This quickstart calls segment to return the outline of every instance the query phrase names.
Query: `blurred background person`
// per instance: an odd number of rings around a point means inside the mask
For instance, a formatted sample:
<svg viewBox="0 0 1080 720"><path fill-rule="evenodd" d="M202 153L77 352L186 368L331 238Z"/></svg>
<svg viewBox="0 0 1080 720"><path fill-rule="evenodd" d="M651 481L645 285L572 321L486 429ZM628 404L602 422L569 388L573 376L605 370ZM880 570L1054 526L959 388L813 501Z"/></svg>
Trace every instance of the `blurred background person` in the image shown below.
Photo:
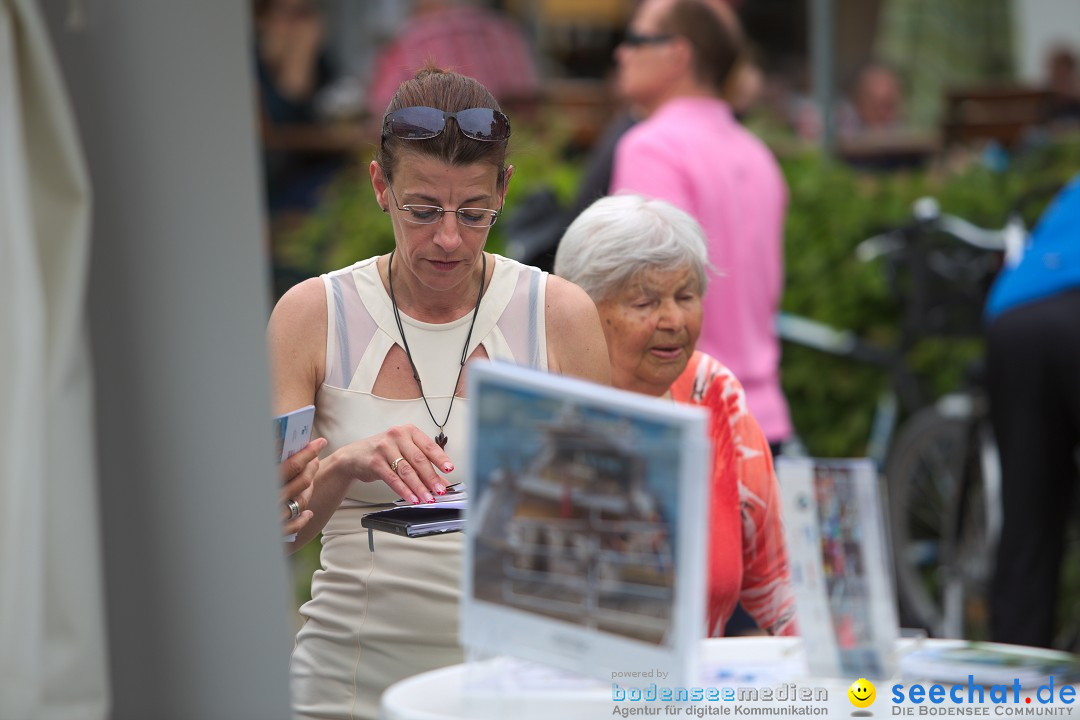
<svg viewBox="0 0 1080 720"><path fill-rule="evenodd" d="M313 0L256 0L254 7L255 45L260 118L264 143L264 169L267 209L272 218L292 212L299 213L310 211L317 203L320 189L346 164L347 156L342 150L360 145L358 140L344 144L336 143L325 132L317 108L317 95L332 84L337 77L325 46L325 25L320 9Z"/></svg>
<svg viewBox="0 0 1080 720"><path fill-rule="evenodd" d="M731 368L745 388L748 402L775 453L793 431L779 380L780 347L774 326L783 286L783 232L787 202L787 186L775 157L760 140L739 124L722 95L741 56L743 43L736 17L726 3L697 0L647 0L639 8L616 54L618 94L648 117L625 133L616 147L611 192L629 191L666 200L689 213L705 228L710 261L723 277L710 285L703 298L705 318L699 347Z"/></svg>
<svg viewBox="0 0 1080 720"><path fill-rule="evenodd" d="M587 160L577 198L570 217L571 221L598 199L607 195L611 187L615 150L619 140L635 124L645 116L645 111L631 102L619 110L591 149ZM729 75L721 95L740 119L758 103L764 90L764 79L761 69L744 51ZM720 19L729 24L732 32L739 33L737 16L728 8L725 0L710 0ZM622 96L621 100L630 101L630 97Z"/></svg>
<svg viewBox="0 0 1080 720"><path fill-rule="evenodd" d="M938 147L938 141L934 133L920 132L911 126L906 116L905 90L899 74L894 68L879 62L868 62L854 74L847 97L838 103L835 118L838 155L851 166L865 171L882 172L925 165Z"/></svg>
<svg viewBox="0 0 1080 720"><path fill-rule="evenodd" d="M750 57L749 53L744 53L730 75L723 97L729 104L736 117L741 121L762 101L765 91L765 76L759 65Z"/></svg>
<svg viewBox="0 0 1080 720"><path fill-rule="evenodd" d="M848 99L840 105L837 115L837 129L842 138L868 134L883 134L903 130L903 92L901 82L896 72L887 66L879 63L870 63L859 70L854 77Z"/></svg>
<svg viewBox="0 0 1080 720"><path fill-rule="evenodd" d="M1053 121L1072 125L1080 123L1080 75L1076 53L1069 46L1059 45L1048 53L1046 63L1047 88L1052 93L1050 101L1051 105L1050 115Z"/></svg>
<svg viewBox="0 0 1080 720"><path fill-rule="evenodd" d="M707 601L707 635L721 636L739 601L761 628L772 634L795 634L794 608L781 520L779 491L767 442L747 403L740 381L719 361L696 349L705 318L701 299L707 288L708 253L702 228L687 213L663 201L626 193L597 200L572 223L557 249L555 272L583 288L597 304L608 345L614 387L704 407L712 413L713 461L708 494L710 505Z"/></svg>
<svg viewBox="0 0 1080 720"><path fill-rule="evenodd" d="M998 642L1048 647L1052 644L1067 530L1078 489L1078 449L1080 445L1080 210L1080 174L1052 202L1033 231L1030 242L1018 264L1004 269L994 284L987 305L987 361L991 419L999 449L1002 469L1002 528L991 592L991 639Z"/></svg>
<svg viewBox="0 0 1080 720"><path fill-rule="evenodd" d="M902 82L894 69L882 63L870 62L859 68L852 77L845 97L835 104L834 127L841 141L854 141L885 138L908 130L904 114L905 101ZM824 133L824 122L820 108L815 99L805 93L795 92L786 84L781 90L787 119L798 136L806 140L819 141Z"/></svg>
<svg viewBox="0 0 1080 720"><path fill-rule="evenodd" d="M378 51L370 81L367 104L372 116L379 119L400 83L411 78L417 69L429 61L480 81L502 104L533 101L540 93L540 76L530 47L521 29L512 19L468 0L415 0L412 12L395 37Z"/></svg>

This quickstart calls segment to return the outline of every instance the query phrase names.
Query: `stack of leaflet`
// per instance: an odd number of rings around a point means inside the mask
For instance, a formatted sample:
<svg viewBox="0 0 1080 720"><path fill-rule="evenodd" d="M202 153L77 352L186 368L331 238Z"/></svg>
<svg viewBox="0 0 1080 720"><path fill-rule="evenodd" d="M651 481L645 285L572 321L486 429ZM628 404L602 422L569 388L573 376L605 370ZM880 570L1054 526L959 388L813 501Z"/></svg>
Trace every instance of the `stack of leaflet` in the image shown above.
<svg viewBox="0 0 1080 720"><path fill-rule="evenodd" d="M444 508L455 507L463 510L467 505L467 489L451 486L444 495L433 495L435 503L423 503L414 506L411 502L403 499L398 499L394 504L398 507L413 507L420 508L438 506Z"/></svg>
<svg viewBox="0 0 1080 720"><path fill-rule="evenodd" d="M966 684L972 675L976 684L988 686L995 685L1011 685L1017 680L1024 689L1053 682L1058 684L1076 682L1080 677L1080 659L1069 653L1020 646L977 642L958 642L951 645L930 647L910 652L900 660L900 670L905 678L934 680L942 682Z"/></svg>

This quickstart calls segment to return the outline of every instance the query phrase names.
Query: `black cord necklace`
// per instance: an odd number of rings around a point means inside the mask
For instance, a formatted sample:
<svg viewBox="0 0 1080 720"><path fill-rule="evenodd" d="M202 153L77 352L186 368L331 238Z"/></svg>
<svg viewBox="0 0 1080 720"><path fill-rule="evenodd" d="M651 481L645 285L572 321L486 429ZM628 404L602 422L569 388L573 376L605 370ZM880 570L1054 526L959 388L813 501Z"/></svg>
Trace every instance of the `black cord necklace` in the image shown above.
<svg viewBox="0 0 1080 720"><path fill-rule="evenodd" d="M442 423L437 422L428 402L405 335L393 288L392 275L392 262L395 251L391 251L388 260L388 280L389 292L395 319L402 341L402 346L409 361L413 376L430 417L439 430L439 434L434 438L439 447L445 449L448 439L443 430L448 421L456 396L456 392L467 357L468 350L484 290L486 275L486 256L482 251L482 270L480 287L468 333L461 355L459 371L452 390L451 399L447 413Z"/></svg>

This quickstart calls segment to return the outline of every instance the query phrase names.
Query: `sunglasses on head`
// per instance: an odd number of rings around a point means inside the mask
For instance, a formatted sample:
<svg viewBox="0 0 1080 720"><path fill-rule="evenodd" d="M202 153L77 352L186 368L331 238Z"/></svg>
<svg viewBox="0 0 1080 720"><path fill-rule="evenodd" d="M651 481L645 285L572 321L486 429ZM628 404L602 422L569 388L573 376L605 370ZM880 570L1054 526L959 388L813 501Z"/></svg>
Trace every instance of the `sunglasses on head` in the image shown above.
<svg viewBox="0 0 1080 720"><path fill-rule="evenodd" d="M639 47L649 45L665 43L675 38L670 34L642 34L631 31L628 31L621 40L621 44L630 47Z"/></svg>
<svg viewBox="0 0 1080 720"><path fill-rule="evenodd" d="M382 131L400 139L411 140L420 140L433 138L445 131L447 119L453 118L460 132L468 138L488 142L506 140L510 135L510 124L508 118L500 111L488 108L471 108L455 112L448 112L434 108L421 106L416 106L398 109L385 115Z"/></svg>

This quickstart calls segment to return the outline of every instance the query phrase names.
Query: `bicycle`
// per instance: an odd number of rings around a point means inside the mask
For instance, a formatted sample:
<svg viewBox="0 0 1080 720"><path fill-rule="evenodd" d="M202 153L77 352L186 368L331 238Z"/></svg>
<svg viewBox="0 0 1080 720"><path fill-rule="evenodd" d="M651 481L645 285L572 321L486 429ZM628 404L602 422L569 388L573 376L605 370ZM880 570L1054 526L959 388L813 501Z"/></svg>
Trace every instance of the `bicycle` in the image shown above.
<svg viewBox="0 0 1080 720"><path fill-rule="evenodd" d="M912 223L861 242L855 252L860 261L882 261L887 280L902 309L899 340L889 348L870 343L851 332L783 312L777 320L782 340L884 369L890 377L890 388L878 401L866 450L884 476L901 623L924 628L935 637L984 637L987 625L986 592L993 568L993 549L1000 527L1000 474L984 394L973 372L967 385L933 401L906 360L915 344L926 337L978 336L984 298L1004 253L1023 244L1026 232L1020 213L1013 212L1002 229L988 230L942 212L934 199L925 197L914 203Z"/></svg>

